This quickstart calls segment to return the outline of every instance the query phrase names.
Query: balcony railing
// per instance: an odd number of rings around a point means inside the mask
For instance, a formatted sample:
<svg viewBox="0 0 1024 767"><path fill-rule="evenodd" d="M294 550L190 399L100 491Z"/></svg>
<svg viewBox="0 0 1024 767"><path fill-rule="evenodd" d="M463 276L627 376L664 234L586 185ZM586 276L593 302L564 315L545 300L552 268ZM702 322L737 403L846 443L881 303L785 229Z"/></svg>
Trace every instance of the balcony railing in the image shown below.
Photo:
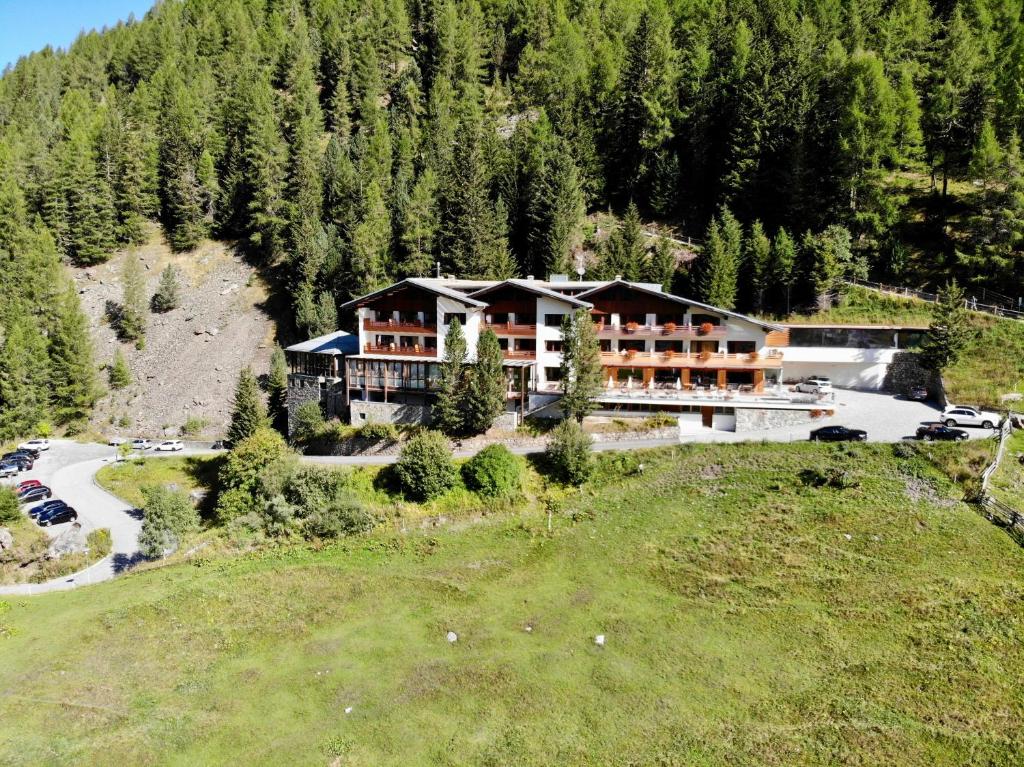
<svg viewBox="0 0 1024 767"><path fill-rule="evenodd" d="M431 358L437 356L438 348L426 348L419 345L407 346L394 344L382 345L376 345L367 343L364 348L365 353L372 354L404 356L423 357Z"/></svg>
<svg viewBox="0 0 1024 767"><path fill-rule="evenodd" d="M424 335L437 335L436 323L428 325L418 321L403 321L389 320L383 321L366 318L363 322L363 329L370 331L378 331L415 334Z"/></svg>
<svg viewBox="0 0 1024 767"><path fill-rule="evenodd" d="M727 328L723 326L712 326L708 328L701 325L635 325L630 324L618 325L596 323L595 328L599 338L616 338L633 336L640 337L655 337L671 339L705 339L712 340L725 338L727 334Z"/></svg>
<svg viewBox="0 0 1024 767"><path fill-rule="evenodd" d="M601 361L603 365L613 367L703 368L775 368L782 364L782 354L770 354L766 355L743 353L706 352L696 353L666 352L627 352L601 352Z"/></svg>
<svg viewBox="0 0 1024 767"><path fill-rule="evenodd" d="M503 357L507 360L536 360L536 351L532 350L503 350Z"/></svg>
<svg viewBox="0 0 1024 767"><path fill-rule="evenodd" d="M481 330L489 329L499 336L525 336L532 337L536 335L536 324L494 323L482 323Z"/></svg>

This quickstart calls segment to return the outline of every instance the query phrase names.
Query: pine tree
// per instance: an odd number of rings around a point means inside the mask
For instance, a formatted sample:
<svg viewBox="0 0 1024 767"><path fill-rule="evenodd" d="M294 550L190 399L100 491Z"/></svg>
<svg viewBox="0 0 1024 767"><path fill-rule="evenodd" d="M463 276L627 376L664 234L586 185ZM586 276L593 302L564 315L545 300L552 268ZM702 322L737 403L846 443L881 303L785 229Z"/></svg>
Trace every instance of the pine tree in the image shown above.
<svg viewBox="0 0 1024 767"><path fill-rule="evenodd" d="M531 186L526 214L529 226L528 235L531 269L535 274L568 273L572 268L572 251L577 242L579 228L584 212L584 201L577 168L565 140L554 141L553 151L547 158L537 180Z"/></svg>
<svg viewBox="0 0 1024 767"><path fill-rule="evenodd" d="M974 147L969 168L974 177L982 181L983 193L988 197L989 191L1000 174L1003 164L1003 153L998 141L991 123L986 119L982 124L978 139Z"/></svg>
<svg viewBox="0 0 1024 767"><path fill-rule="evenodd" d="M496 334L488 329L480 334L477 345L477 359L468 372L465 391L462 401L463 424L465 431L471 434L478 434L487 431L493 424L495 419L505 410L507 385L503 367L503 355Z"/></svg>
<svg viewBox="0 0 1024 767"><path fill-rule="evenodd" d="M436 198L438 185L437 176L429 166L419 176L413 186L410 196L403 213L401 231L401 242L404 252L404 257L398 265L400 275L421 277L428 276L432 273L434 265L435 243L439 225L439 215Z"/></svg>
<svg viewBox="0 0 1024 767"><path fill-rule="evenodd" d="M939 301L934 306L932 319L921 354L923 364L929 369L941 372L957 362L962 355L974 332L970 324L962 290L953 279L940 292Z"/></svg>
<svg viewBox="0 0 1024 767"><path fill-rule="evenodd" d="M760 221L755 221L751 227L750 234L745 244L745 251L744 262L746 266L745 274L748 278L746 282L750 289L750 304L754 310L760 311L764 308L765 291L769 288L772 253L772 247Z"/></svg>
<svg viewBox="0 0 1024 767"><path fill-rule="evenodd" d="M646 269L647 256L645 243L638 210L635 204L630 203L621 224L609 237L606 243L600 270L607 280L620 276L627 281L636 281Z"/></svg>
<svg viewBox="0 0 1024 767"><path fill-rule="evenodd" d="M734 227L730 221L727 229L719 219L713 219L708 226L702 258L703 263L700 273L700 293L704 302L725 309L734 309L736 300L738 271L737 252Z"/></svg>
<svg viewBox="0 0 1024 767"><path fill-rule="evenodd" d="M445 337L443 358L439 368L439 379L435 403L432 409L433 422L443 432L450 435L461 434L465 428L465 415L462 409L466 367L467 345L459 320L453 317Z"/></svg>
<svg viewBox="0 0 1024 767"><path fill-rule="evenodd" d="M602 373L599 344L592 319L586 310L579 310L574 314L564 316L561 328L563 338L562 345L561 376L562 398L559 403L562 412L580 423L595 407L595 399L602 387Z"/></svg>
<svg viewBox="0 0 1024 767"><path fill-rule="evenodd" d="M112 362L108 369L108 383L112 389L123 389L130 385L132 381L132 377L130 368L121 350L117 348Z"/></svg>
<svg viewBox="0 0 1024 767"><path fill-rule="evenodd" d="M647 269L642 278L646 281L661 285L663 290L667 293L671 293L677 266L676 256L671 241L664 237L657 239L656 247L647 263Z"/></svg>
<svg viewBox="0 0 1024 767"><path fill-rule="evenodd" d="M268 412L272 427L284 434L287 430L287 398L288 380L287 365L284 350L276 343L270 359L270 371L268 377Z"/></svg>
<svg viewBox="0 0 1024 767"><path fill-rule="evenodd" d="M770 275L770 282L774 296L772 303L776 311L783 310L786 316L791 312L791 291L795 276L794 272L797 254L795 242L784 228L780 228L775 237L772 244Z"/></svg>
<svg viewBox="0 0 1024 767"><path fill-rule="evenodd" d="M9 439L29 434L48 415L47 402L48 383L50 379L46 341L40 329L28 318L16 322L7 328L6 336L0 349L0 438Z"/></svg>
<svg viewBox="0 0 1024 767"><path fill-rule="evenodd" d="M268 426L267 414L256 378L250 367L245 367L240 372L236 389L229 428L227 434L227 438L233 445L237 445L254 434L259 430Z"/></svg>
<svg viewBox="0 0 1024 767"><path fill-rule="evenodd" d="M118 320L118 329L122 338L133 341L140 341L145 335L146 317L145 284L140 260L133 255L129 255L125 260L121 275L122 289L122 298Z"/></svg>
<svg viewBox="0 0 1024 767"><path fill-rule="evenodd" d="M374 181L369 184L364 203L365 212L352 234L350 271L351 277L352 295L357 296L372 292L385 285L387 279L386 266L389 260L391 230L391 220L383 198L383 193L378 183Z"/></svg>
<svg viewBox="0 0 1024 767"><path fill-rule="evenodd" d="M81 309L75 287L69 284L59 299L57 323L49 335L49 355L53 386L51 398L55 420L59 423L81 422L88 418L98 397L98 393L92 341L89 332L88 321Z"/></svg>
<svg viewBox="0 0 1024 767"><path fill-rule="evenodd" d="M152 310L159 313L168 312L178 307L180 299L180 287L177 269L169 263L161 273L156 291L152 297L151 302Z"/></svg>

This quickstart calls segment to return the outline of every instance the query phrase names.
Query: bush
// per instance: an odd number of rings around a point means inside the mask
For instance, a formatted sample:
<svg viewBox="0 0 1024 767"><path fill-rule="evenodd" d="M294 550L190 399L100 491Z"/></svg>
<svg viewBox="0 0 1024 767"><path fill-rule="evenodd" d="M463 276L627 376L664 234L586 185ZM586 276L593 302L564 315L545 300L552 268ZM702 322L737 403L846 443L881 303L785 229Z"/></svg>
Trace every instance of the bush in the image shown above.
<svg viewBox="0 0 1024 767"><path fill-rule="evenodd" d="M553 474L560 480L568 484L579 485L586 481L594 470L591 458L591 439L578 422L571 418L563 421L552 431L545 453Z"/></svg>
<svg viewBox="0 0 1024 767"><path fill-rule="evenodd" d="M143 523L139 538L139 548L144 555L151 558L161 557L176 550L184 537L198 528L199 521L198 514L192 501L184 492L163 486L149 486L141 489L145 499Z"/></svg>
<svg viewBox="0 0 1024 767"><path fill-rule="evenodd" d="M5 486L0 488L0 524L10 524L19 520L22 516L16 494L11 488Z"/></svg>
<svg viewBox="0 0 1024 767"><path fill-rule="evenodd" d="M161 313L173 310L179 305L180 295L180 288L177 271L172 265L168 265L161 273L157 289L151 299L151 308L153 312Z"/></svg>
<svg viewBox="0 0 1024 767"><path fill-rule="evenodd" d="M102 558L108 555L112 549L112 539L110 529L102 528L91 531L87 537L87 541L90 555L98 558Z"/></svg>
<svg viewBox="0 0 1024 767"><path fill-rule="evenodd" d="M288 478L284 486L283 495L289 503L296 507L296 516L305 517L325 508L336 498L346 491L347 473L339 470L313 466L299 466Z"/></svg>
<svg viewBox="0 0 1024 767"><path fill-rule="evenodd" d="M894 443L892 450L894 457L902 459L908 459L913 458L919 453L916 445L905 441Z"/></svg>
<svg viewBox="0 0 1024 767"><path fill-rule="evenodd" d="M326 422L319 402L310 402L302 403L296 410L294 418L292 434L293 439L300 441L312 439L324 429Z"/></svg>
<svg viewBox="0 0 1024 767"><path fill-rule="evenodd" d="M491 497L512 495L520 490L521 482L520 460L501 444L493 444L484 448L462 466L462 475L467 487L483 495Z"/></svg>
<svg viewBox="0 0 1024 767"><path fill-rule="evenodd" d="M387 422L369 422L358 429L357 436L363 439L376 442L385 441L394 442L398 440L399 434L397 427L393 423Z"/></svg>
<svg viewBox="0 0 1024 767"><path fill-rule="evenodd" d="M215 515L222 524L252 511L261 511L268 495L263 486L265 475L272 473L288 460L290 453L282 437L271 429L264 427L259 429L249 437L236 444L229 453L218 476L220 491Z"/></svg>
<svg viewBox="0 0 1024 767"><path fill-rule="evenodd" d="M441 494L453 487L456 480L456 471L452 462L450 446L441 433L427 430L410 439L403 448L394 469L394 474L405 495L414 500L428 500Z"/></svg>
<svg viewBox="0 0 1024 767"><path fill-rule="evenodd" d="M345 492L334 499L325 507L316 510L305 520L304 533L307 538L332 539L364 532L370 529L376 524L376 520L355 496Z"/></svg>
<svg viewBox="0 0 1024 767"><path fill-rule="evenodd" d="M125 358L119 348L115 353L114 360L108 371L108 382L112 389L121 389L130 385L132 381L131 371Z"/></svg>
<svg viewBox="0 0 1024 767"><path fill-rule="evenodd" d="M199 434L205 429L208 424L207 420L203 418L195 416L190 416L180 430L183 436L190 436Z"/></svg>

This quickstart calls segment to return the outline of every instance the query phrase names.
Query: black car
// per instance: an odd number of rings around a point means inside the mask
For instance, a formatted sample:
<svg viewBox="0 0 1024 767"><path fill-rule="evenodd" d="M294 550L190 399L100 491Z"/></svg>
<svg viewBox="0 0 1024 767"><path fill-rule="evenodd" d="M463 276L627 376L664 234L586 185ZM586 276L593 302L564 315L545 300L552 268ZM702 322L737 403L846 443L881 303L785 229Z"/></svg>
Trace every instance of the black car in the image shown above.
<svg viewBox="0 0 1024 767"><path fill-rule="evenodd" d="M917 438L928 441L936 440L957 441L968 440L969 434L964 430L953 428L940 424L929 424L918 428L916 434Z"/></svg>
<svg viewBox="0 0 1024 767"><path fill-rule="evenodd" d="M29 457L34 461L40 457L40 452L37 450L26 448L19 448L3 456L6 457L11 456L16 456L20 455Z"/></svg>
<svg viewBox="0 0 1024 767"><path fill-rule="evenodd" d="M29 516L34 518L39 517L54 510L65 507L68 505L65 501L57 499L53 499L40 504L31 508L28 512Z"/></svg>
<svg viewBox="0 0 1024 767"><path fill-rule="evenodd" d="M13 463L17 465L20 471L27 471L32 469L34 465L34 459L27 455L19 453L11 453L3 456L2 460L6 463Z"/></svg>
<svg viewBox="0 0 1024 767"><path fill-rule="evenodd" d="M37 523L41 526L49 526L66 522L77 520L78 516L77 511L73 508L65 505L37 518Z"/></svg>
<svg viewBox="0 0 1024 767"><path fill-rule="evenodd" d="M37 486L26 489L18 494L18 500L22 503L30 503L51 498L52 494L50 488L43 486Z"/></svg>
<svg viewBox="0 0 1024 767"><path fill-rule="evenodd" d="M854 429L850 429L844 426L826 426L810 432L810 441L866 441L867 437L867 432L862 430Z"/></svg>
<svg viewBox="0 0 1024 767"><path fill-rule="evenodd" d="M912 386L909 390L907 395L908 399L916 401L926 401L928 398L928 389L922 386Z"/></svg>

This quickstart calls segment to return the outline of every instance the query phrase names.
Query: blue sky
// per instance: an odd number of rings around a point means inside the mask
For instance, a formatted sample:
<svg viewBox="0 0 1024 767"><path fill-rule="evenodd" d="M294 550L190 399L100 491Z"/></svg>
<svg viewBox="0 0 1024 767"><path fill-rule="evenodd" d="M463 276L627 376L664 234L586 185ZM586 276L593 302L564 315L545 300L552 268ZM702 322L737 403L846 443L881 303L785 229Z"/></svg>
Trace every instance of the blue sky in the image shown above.
<svg viewBox="0 0 1024 767"><path fill-rule="evenodd" d="M138 19L154 4L154 0L0 0L0 72L9 63L13 64L21 56L43 48L48 44L56 48L65 48L72 43L80 31L114 25L119 20L126 19L132 11Z"/></svg>

